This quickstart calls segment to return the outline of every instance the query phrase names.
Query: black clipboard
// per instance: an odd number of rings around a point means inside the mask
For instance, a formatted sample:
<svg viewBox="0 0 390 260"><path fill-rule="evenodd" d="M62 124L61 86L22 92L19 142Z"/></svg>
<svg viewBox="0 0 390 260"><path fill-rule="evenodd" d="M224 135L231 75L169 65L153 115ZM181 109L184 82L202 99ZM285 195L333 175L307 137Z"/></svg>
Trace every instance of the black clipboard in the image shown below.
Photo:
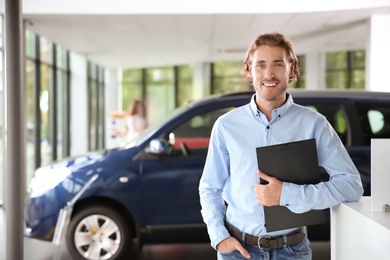
<svg viewBox="0 0 390 260"><path fill-rule="evenodd" d="M316 184L320 182L320 174L319 170L316 143L315 139L309 139L305 140L261 147L256 148L258 167L261 171L282 181L298 184ZM265 206L264 210L266 229L269 232L291 228L325 223L326 219L324 210L313 210L300 214L294 213L284 206L273 206L269 207ZM264 185L267 181L260 180Z"/></svg>

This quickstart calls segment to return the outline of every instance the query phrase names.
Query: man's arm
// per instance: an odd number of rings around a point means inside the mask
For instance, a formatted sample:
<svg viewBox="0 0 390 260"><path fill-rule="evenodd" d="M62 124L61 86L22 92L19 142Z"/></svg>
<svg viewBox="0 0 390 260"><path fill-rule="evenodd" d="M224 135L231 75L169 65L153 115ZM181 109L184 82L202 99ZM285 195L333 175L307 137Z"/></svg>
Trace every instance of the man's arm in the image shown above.
<svg viewBox="0 0 390 260"><path fill-rule="evenodd" d="M315 136L317 144L318 157L319 165L324 168L329 175L329 181L323 182L313 185L299 185L291 183L283 182L280 201L280 205L286 206L292 211L296 213L302 213L312 209L325 209L343 202L352 201L357 201L361 198L363 191L360 175L353 162L337 134L324 117L322 123L315 130Z"/></svg>
<svg viewBox="0 0 390 260"><path fill-rule="evenodd" d="M218 243L230 236L224 225L226 208L225 202L222 197L222 194L225 183L229 176L229 158L226 146L220 128L222 128L219 119L215 123L211 133L208 152L202 176L200 180L199 188L200 202L202 207L201 211L203 219L207 226L211 242L212 247L216 249Z"/></svg>

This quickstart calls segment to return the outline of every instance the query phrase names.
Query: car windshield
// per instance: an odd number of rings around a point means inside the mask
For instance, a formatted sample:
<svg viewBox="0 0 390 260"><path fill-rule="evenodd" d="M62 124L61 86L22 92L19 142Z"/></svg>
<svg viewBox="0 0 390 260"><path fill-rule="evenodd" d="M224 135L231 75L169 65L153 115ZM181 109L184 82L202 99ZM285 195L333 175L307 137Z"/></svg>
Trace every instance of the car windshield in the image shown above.
<svg viewBox="0 0 390 260"><path fill-rule="evenodd" d="M175 109L172 111L151 124L138 135L138 136L124 144L124 145L121 147L126 149L134 146L139 144L141 142L146 138L148 137L158 129L164 124L169 121L175 117L179 114L187 110L192 106L190 105L186 105Z"/></svg>

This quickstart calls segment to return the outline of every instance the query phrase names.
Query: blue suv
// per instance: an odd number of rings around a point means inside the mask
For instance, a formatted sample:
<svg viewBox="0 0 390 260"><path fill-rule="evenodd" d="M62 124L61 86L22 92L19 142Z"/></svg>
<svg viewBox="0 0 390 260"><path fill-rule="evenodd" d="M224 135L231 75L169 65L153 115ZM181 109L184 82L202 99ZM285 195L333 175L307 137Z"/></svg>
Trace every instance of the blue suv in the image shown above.
<svg viewBox="0 0 390 260"><path fill-rule="evenodd" d="M213 96L178 109L159 123L146 129L139 137L122 147L87 154L79 157L56 162L36 170L25 201L25 236L32 238L49 241L59 244L66 242L69 253L75 259L136 259L143 245L155 243L205 242L209 240L200 212L198 185L206 158L211 128L218 117L228 111L249 102L253 92ZM360 173L365 191L364 195L370 195L370 138L390 138L390 93L339 91L300 91L291 89L294 101L299 104L309 107L325 115L343 141ZM328 224L308 227L310 240L329 240L330 229Z"/></svg>

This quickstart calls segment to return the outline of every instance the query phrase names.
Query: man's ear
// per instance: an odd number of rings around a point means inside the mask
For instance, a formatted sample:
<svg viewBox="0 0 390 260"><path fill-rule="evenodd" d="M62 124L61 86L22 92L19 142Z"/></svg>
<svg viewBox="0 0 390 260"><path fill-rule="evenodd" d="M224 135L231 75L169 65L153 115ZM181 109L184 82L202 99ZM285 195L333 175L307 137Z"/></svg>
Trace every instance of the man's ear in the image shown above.
<svg viewBox="0 0 390 260"><path fill-rule="evenodd" d="M292 76L293 76L295 72L295 68L296 64L294 61L292 64L291 62L290 71L289 75Z"/></svg>

